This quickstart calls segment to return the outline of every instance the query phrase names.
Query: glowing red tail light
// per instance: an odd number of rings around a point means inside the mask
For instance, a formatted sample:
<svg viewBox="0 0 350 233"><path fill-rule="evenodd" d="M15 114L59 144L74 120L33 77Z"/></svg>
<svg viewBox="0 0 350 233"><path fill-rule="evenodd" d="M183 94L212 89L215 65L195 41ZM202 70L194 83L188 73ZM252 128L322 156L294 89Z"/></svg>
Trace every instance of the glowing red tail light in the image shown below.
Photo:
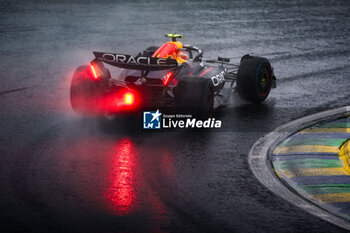
<svg viewBox="0 0 350 233"><path fill-rule="evenodd" d="M128 105L130 105L134 103L134 95L131 93L126 93L124 96L124 103Z"/></svg>
<svg viewBox="0 0 350 233"><path fill-rule="evenodd" d="M94 68L93 64L90 64L91 69L94 77L94 79L98 79L99 77L96 72L95 68Z"/></svg>
<svg viewBox="0 0 350 233"><path fill-rule="evenodd" d="M173 72L170 72L165 75L164 76L163 83L165 87L167 84L168 84L171 79L173 75Z"/></svg>

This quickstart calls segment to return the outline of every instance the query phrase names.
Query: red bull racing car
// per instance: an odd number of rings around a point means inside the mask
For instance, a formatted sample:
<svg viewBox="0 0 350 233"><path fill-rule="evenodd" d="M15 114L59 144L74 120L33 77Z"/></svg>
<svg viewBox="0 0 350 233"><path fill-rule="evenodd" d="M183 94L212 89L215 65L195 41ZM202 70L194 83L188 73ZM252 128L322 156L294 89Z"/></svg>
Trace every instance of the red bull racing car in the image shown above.
<svg viewBox="0 0 350 233"><path fill-rule="evenodd" d="M89 65L78 67L73 76L70 94L73 111L86 115L98 115L132 113L138 112L144 109L172 109L176 112L185 112L200 118L208 118L212 113L214 109L224 104L235 89L242 99L253 102L263 102L269 94L271 89L276 86L276 79L269 61L265 58L248 55L243 56L239 64L230 63L230 59L219 57L215 60L204 60L202 51L196 47L182 44L178 39L184 36L176 34L167 34L172 40L159 47L153 45L135 56L125 54L105 52L93 52L95 57ZM111 70L114 66L114 72L111 76Z"/></svg>

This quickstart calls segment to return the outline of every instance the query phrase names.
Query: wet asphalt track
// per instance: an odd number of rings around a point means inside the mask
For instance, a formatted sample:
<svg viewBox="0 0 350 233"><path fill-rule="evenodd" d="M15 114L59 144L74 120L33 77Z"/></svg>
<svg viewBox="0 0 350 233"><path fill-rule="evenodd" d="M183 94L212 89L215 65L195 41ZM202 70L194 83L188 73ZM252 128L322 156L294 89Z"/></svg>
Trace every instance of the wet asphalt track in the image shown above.
<svg viewBox="0 0 350 233"><path fill-rule="evenodd" d="M0 228L1 232L254 232L342 232L343 230L313 216L275 196L258 182L249 169L247 159L248 150L257 139L279 125L308 114L349 104L350 1L325 1L214 1L181 1L144 3L136 1L132 3L109 1L103 4L96 1L75 3L65 2L38 3L9 1L0 3L0 206ZM249 105L234 98L228 107L216 112L215 117L224 121L222 130L142 132L139 121L118 120L110 122L82 119L71 112L68 100L70 78L76 67L89 61L93 50L135 53L151 45L164 42L163 34L174 31L184 34L186 43L195 45L203 49L207 58L214 58L218 55L232 57L235 62L245 53L250 52L270 58L278 78L278 86L263 105Z"/></svg>

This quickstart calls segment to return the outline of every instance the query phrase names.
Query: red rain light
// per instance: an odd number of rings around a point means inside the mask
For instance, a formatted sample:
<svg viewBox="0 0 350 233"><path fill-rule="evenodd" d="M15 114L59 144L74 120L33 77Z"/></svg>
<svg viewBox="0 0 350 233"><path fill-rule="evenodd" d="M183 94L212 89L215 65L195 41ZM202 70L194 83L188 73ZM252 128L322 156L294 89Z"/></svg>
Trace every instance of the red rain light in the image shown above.
<svg viewBox="0 0 350 233"><path fill-rule="evenodd" d="M131 93L126 93L124 96L124 103L128 105L130 105L134 103L134 95Z"/></svg>
<svg viewBox="0 0 350 233"><path fill-rule="evenodd" d="M90 65L91 69L93 73L95 79L98 79L98 76L93 65L91 63Z"/></svg>
<svg viewBox="0 0 350 233"><path fill-rule="evenodd" d="M163 82L164 86L166 86L169 82L170 81L173 74L173 72L171 72L167 73L164 77L165 78Z"/></svg>

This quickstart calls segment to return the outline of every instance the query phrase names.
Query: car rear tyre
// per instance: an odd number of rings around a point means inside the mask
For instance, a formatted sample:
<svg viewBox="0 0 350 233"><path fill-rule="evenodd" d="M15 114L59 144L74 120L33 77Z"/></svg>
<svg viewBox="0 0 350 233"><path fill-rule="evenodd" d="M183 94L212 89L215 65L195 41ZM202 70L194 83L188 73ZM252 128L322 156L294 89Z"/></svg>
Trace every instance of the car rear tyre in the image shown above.
<svg viewBox="0 0 350 233"><path fill-rule="evenodd" d="M92 77L89 66L82 66L78 67L74 74L71 85L70 93L70 97L71 105L74 111L80 114L87 115L96 115L101 114L101 110L99 108L99 99L101 95L101 89L98 84Z"/></svg>
<svg viewBox="0 0 350 233"><path fill-rule="evenodd" d="M213 87L209 79L207 79L200 77L185 76L179 83L176 90L176 103L177 107L176 109L183 113L191 114L193 118L194 117L198 119L206 119L210 117L213 111L214 101L214 92Z"/></svg>
<svg viewBox="0 0 350 233"><path fill-rule="evenodd" d="M240 66L239 67L237 75L237 91L240 97L245 100L255 102L261 102L265 100L269 94L273 83L273 77L272 70L271 66L269 62L266 58L250 56L251 55L246 55L242 57Z"/></svg>

